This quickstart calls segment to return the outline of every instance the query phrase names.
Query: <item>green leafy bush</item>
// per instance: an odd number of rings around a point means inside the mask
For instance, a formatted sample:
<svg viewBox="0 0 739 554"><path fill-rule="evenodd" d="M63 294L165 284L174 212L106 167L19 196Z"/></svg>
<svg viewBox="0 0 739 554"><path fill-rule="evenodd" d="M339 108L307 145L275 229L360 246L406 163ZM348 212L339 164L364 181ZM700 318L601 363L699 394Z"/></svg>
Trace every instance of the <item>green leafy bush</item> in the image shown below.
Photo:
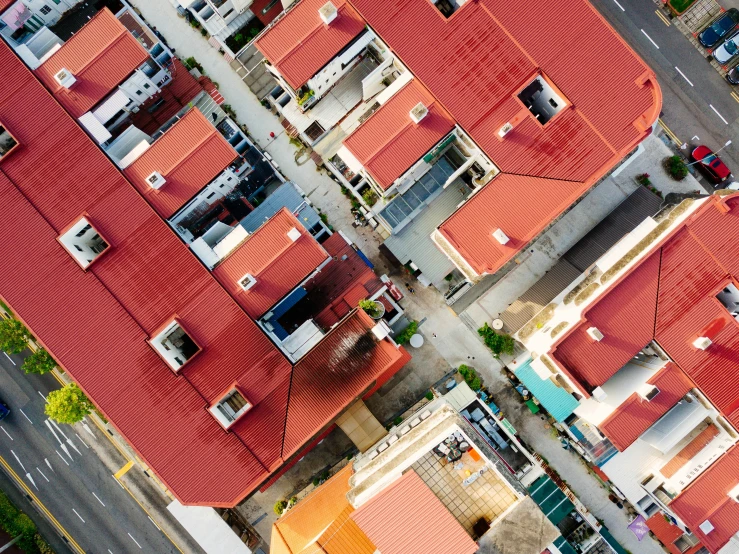
<svg viewBox="0 0 739 554"><path fill-rule="evenodd" d="M25 373L45 374L53 370L56 366L56 362L46 350L42 348L39 348L25 359L21 367Z"/></svg>
<svg viewBox="0 0 739 554"><path fill-rule="evenodd" d="M394 339L397 344L401 345L405 344L409 342L411 337L415 334L418 328L418 321L412 321L406 328L397 335Z"/></svg>
<svg viewBox="0 0 739 554"><path fill-rule="evenodd" d="M381 310L378 306L378 302L371 300L365 299L359 301L359 307L367 313L370 317L375 318L379 317L381 313Z"/></svg>
<svg viewBox="0 0 739 554"><path fill-rule="evenodd" d="M4 493L0 492L0 527L12 537L21 537L16 545L25 552L29 554L52 554L55 552L51 548L37 532L36 524L24 513L16 507Z"/></svg>
<svg viewBox="0 0 739 554"><path fill-rule="evenodd" d="M371 207L378 201L378 195L372 188L368 188L362 193L362 197L367 205Z"/></svg>
<svg viewBox="0 0 739 554"><path fill-rule="evenodd" d="M483 327L478 330L479 335L482 337L486 346L491 349L497 359L502 354L513 354L514 350L514 341L512 337L506 334L498 333L485 323Z"/></svg>
<svg viewBox="0 0 739 554"><path fill-rule="evenodd" d="M665 161L665 168L673 179L680 181L686 177L688 173L688 168L682 157L678 155L668 157Z"/></svg>
<svg viewBox="0 0 739 554"><path fill-rule="evenodd" d="M13 354L22 352L27 346L28 341L33 337L26 327L19 321L13 318L7 318L5 319L0 319L0 349L8 353Z"/></svg>
<svg viewBox="0 0 739 554"><path fill-rule="evenodd" d="M275 504L273 508L275 514L279 516L283 514L286 509L288 505L287 501L283 500L278 500Z"/></svg>
<svg viewBox="0 0 739 554"><path fill-rule="evenodd" d="M433 400L434 396L432 390L431 392L430 390L426 392L425 397L426 399L430 401Z"/></svg>
<svg viewBox="0 0 739 554"><path fill-rule="evenodd" d="M466 365L462 363L458 369L459 374L463 377L465 381L472 390L476 391L482 388L482 380L479 376L474 368Z"/></svg>

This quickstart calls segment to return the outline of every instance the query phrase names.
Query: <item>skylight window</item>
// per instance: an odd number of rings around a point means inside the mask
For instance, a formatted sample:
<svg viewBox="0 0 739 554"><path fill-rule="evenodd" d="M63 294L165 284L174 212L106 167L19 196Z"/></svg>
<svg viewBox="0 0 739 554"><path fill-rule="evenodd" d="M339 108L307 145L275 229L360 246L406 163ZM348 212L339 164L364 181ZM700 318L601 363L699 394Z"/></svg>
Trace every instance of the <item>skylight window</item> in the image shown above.
<svg viewBox="0 0 739 554"><path fill-rule="evenodd" d="M731 282L727 287L717 294L717 298L726 309L728 310L732 317L739 320L739 289Z"/></svg>
<svg viewBox="0 0 739 554"><path fill-rule="evenodd" d="M447 18L448 18L460 8L462 7L467 0L432 0L437 9Z"/></svg>
<svg viewBox="0 0 739 554"><path fill-rule="evenodd" d="M238 389L233 388L217 403L209 409L211 413L225 428L229 427L251 408L251 405Z"/></svg>
<svg viewBox="0 0 739 554"><path fill-rule="evenodd" d="M84 270L109 248L109 245L87 218L82 217L64 233L60 236L58 240L73 257Z"/></svg>
<svg viewBox="0 0 739 554"><path fill-rule="evenodd" d="M567 106L567 102L549 83L543 76L539 75L517 95L519 99L533 115L540 124L544 125L558 113Z"/></svg>
<svg viewBox="0 0 739 554"><path fill-rule="evenodd" d="M157 352L173 370L177 371L191 359L200 352L200 348L197 344L187 333L177 320L173 320L160 332L149 341L151 345Z"/></svg>
<svg viewBox="0 0 739 554"><path fill-rule="evenodd" d="M18 142L2 124L0 124L0 161L14 149L18 146Z"/></svg>

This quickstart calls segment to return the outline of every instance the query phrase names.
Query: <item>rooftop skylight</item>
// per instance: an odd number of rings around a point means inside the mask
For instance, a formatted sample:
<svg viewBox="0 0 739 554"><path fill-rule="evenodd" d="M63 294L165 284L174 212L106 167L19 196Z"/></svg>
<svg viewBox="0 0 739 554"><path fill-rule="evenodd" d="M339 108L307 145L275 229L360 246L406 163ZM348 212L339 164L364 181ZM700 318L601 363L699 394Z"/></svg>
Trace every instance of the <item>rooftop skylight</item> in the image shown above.
<svg viewBox="0 0 739 554"><path fill-rule="evenodd" d="M732 283L731 283L717 294L717 298L726 309L728 310L732 317L739 320L739 289Z"/></svg>
<svg viewBox="0 0 739 554"><path fill-rule="evenodd" d="M460 8L468 0L432 0L438 10L447 18L448 18Z"/></svg>
<svg viewBox="0 0 739 554"><path fill-rule="evenodd" d="M177 371L194 356L200 352L200 348L179 323L178 321L173 320L159 333L149 341L151 345L157 352L173 370Z"/></svg>
<svg viewBox="0 0 739 554"><path fill-rule="evenodd" d="M79 264L85 269L92 263L105 251L109 248L109 245L104 239L86 218L82 217L64 233L59 238L60 242Z"/></svg>
<svg viewBox="0 0 739 554"><path fill-rule="evenodd" d="M535 79L518 94L519 99L529 110L540 124L544 125L567 105L566 100L560 96L558 92L539 74Z"/></svg>
<svg viewBox="0 0 739 554"><path fill-rule="evenodd" d="M226 428L230 427L236 420L250 409L251 405L243 395L234 387L218 402L209 409L212 415Z"/></svg>
<svg viewBox="0 0 739 554"><path fill-rule="evenodd" d="M9 132L5 127L0 124L0 161L15 148L19 144L16 140Z"/></svg>

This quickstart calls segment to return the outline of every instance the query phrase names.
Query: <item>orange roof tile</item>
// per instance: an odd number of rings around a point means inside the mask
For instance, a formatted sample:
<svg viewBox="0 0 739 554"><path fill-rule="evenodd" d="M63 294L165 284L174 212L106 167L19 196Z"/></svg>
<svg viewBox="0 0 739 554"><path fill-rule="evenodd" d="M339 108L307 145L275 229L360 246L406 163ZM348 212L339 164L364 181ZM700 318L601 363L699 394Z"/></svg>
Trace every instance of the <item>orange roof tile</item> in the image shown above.
<svg viewBox="0 0 739 554"><path fill-rule="evenodd" d="M672 554L694 554L703 547L700 543L684 552L674 545L674 542L684 534L683 531L666 518L662 512L658 512L646 521L648 527L657 538L667 549Z"/></svg>
<svg viewBox="0 0 739 554"><path fill-rule="evenodd" d="M702 431L688 444L675 455L660 471L666 478L671 478L697 454L710 443L713 438L719 434L718 428L712 423L711 423Z"/></svg>
<svg viewBox="0 0 739 554"><path fill-rule="evenodd" d="M145 49L109 10L105 8L96 14L55 53L36 70L36 75L51 91L57 99L73 117L77 118L91 109L123 81L150 56ZM54 77L62 69L66 69L73 74L77 82L69 89L62 87Z"/></svg>

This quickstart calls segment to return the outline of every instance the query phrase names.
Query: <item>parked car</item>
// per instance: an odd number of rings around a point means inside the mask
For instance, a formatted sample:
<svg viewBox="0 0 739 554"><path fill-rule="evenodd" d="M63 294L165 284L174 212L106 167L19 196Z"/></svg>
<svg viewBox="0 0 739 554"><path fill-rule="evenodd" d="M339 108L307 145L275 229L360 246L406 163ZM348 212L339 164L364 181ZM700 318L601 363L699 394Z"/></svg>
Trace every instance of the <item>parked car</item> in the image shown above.
<svg viewBox="0 0 739 554"><path fill-rule="evenodd" d="M730 170L711 149L704 145L700 145L693 150L690 157L693 162L698 162L696 165L701 169L715 186L719 185L732 175Z"/></svg>
<svg viewBox="0 0 739 554"><path fill-rule="evenodd" d="M737 66L733 68L726 74L726 80L733 85L739 85L739 66Z"/></svg>
<svg viewBox="0 0 739 554"><path fill-rule="evenodd" d="M739 23L739 10L735 8L731 8L725 12L709 26L702 31L698 36L699 41L705 48L713 48L719 43L721 39L732 31Z"/></svg>
<svg viewBox="0 0 739 554"><path fill-rule="evenodd" d="M736 31L726 39L727 40L713 52L713 56L716 61L723 65L730 61L739 51L739 31Z"/></svg>
<svg viewBox="0 0 739 554"><path fill-rule="evenodd" d="M10 409L6 403L0 400L0 420L5 419L10 413Z"/></svg>

